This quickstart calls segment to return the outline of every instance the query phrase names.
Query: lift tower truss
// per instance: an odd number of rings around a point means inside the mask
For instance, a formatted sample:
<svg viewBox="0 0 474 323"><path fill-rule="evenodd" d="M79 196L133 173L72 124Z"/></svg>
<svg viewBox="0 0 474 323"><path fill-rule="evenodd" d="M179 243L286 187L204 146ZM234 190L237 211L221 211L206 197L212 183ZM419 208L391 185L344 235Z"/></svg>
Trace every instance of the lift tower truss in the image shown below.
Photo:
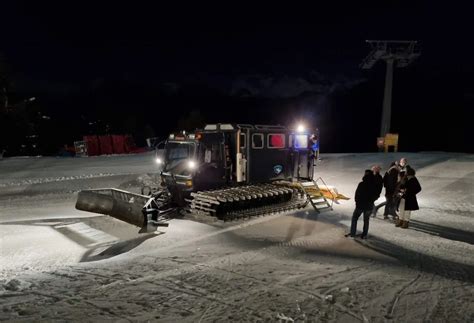
<svg viewBox="0 0 474 323"><path fill-rule="evenodd" d="M371 46L371 51L359 66L363 69L370 69L380 60L386 61L386 70L384 96L381 123L380 136L383 137L390 132L391 116L392 86L393 88L393 73L394 67L406 67L414 61L421 54L418 46L418 42L411 40L407 41L389 40L369 40L365 41Z"/></svg>

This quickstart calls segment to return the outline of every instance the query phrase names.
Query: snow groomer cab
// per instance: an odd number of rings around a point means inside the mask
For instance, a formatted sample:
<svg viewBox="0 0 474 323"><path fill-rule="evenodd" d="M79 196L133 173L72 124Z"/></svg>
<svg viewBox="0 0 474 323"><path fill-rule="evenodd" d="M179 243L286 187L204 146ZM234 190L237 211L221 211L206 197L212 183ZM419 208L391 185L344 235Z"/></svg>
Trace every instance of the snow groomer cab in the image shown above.
<svg viewBox="0 0 474 323"><path fill-rule="evenodd" d="M161 175L162 183L171 193L175 202L179 205L184 205L184 201L192 192L203 191L249 184L270 183L276 181L292 181L300 179L313 179L314 154L311 143L312 133L301 126L293 128L277 125L217 124L208 124L204 128L191 133L184 132L170 134L165 144L164 152L161 158L157 158L156 162L161 166Z"/></svg>

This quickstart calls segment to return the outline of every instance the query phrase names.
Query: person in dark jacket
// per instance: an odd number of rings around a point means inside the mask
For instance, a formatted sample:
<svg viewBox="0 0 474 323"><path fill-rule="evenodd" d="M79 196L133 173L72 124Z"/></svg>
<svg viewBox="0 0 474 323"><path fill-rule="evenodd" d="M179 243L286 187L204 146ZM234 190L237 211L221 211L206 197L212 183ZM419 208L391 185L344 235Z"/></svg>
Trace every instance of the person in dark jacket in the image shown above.
<svg viewBox="0 0 474 323"><path fill-rule="evenodd" d="M396 191L396 187L398 179L399 170L398 166L396 162L392 162L389 169L388 169L383 178L383 184L385 188L385 194L386 202L384 212L384 219L388 219L388 215L392 215L394 219L397 217L396 210L396 197L395 195Z"/></svg>
<svg viewBox="0 0 474 323"><path fill-rule="evenodd" d="M350 234L351 237L355 237L356 233L357 222L362 213L364 214L364 222L363 231L361 235L362 240L366 238L368 233L369 223L370 216L374 205L375 198L377 193L376 189L375 176L371 170L366 170L362 182L359 183L355 193L355 199L356 207L353 213Z"/></svg>
<svg viewBox="0 0 474 323"><path fill-rule="evenodd" d="M374 175L375 183L375 192L376 196L375 200L377 200L379 198L382 191L383 185L383 179L381 175L380 174L381 168L379 165L375 165L371 168Z"/></svg>
<svg viewBox="0 0 474 323"><path fill-rule="evenodd" d="M421 186L418 180L415 176L416 173L414 169L410 167L407 167L407 178L403 188L402 189L402 197L400 203L400 221L399 226L405 229L409 227L409 223L411 214L411 211L419 210L419 207L416 196L421 190Z"/></svg>
<svg viewBox="0 0 474 323"><path fill-rule="evenodd" d="M402 207L404 208L404 204L402 205L400 204L402 196L403 196L405 188L405 184L407 179L406 172L404 171L400 171L398 175L398 178L397 183L395 187L394 202L396 209L399 213L403 210ZM400 219L399 218L395 221L395 224L398 228L402 224Z"/></svg>

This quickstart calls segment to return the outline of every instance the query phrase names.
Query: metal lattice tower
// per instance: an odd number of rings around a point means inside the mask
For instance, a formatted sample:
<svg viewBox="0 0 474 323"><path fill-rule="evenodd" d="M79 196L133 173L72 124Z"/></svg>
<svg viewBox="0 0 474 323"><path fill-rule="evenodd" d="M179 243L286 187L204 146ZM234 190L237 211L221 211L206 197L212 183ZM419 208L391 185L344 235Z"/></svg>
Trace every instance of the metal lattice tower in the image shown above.
<svg viewBox="0 0 474 323"><path fill-rule="evenodd" d="M421 53L417 45L417 41L376 40L367 40L366 42L370 44L371 48L370 52L360 65L361 69L370 69L380 60L384 60L386 63L386 71L384 96L381 125L380 136L383 137L390 132L391 114L392 89L393 85L393 71L394 67L406 67L422 54Z"/></svg>

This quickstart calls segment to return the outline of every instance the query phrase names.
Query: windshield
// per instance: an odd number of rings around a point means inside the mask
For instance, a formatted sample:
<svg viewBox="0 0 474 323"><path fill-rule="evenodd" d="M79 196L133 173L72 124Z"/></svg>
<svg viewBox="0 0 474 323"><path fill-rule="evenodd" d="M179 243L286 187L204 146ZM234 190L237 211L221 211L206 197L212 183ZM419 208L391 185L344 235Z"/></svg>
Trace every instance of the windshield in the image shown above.
<svg viewBox="0 0 474 323"><path fill-rule="evenodd" d="M191 142L168 142L166 146L166 150L164 171L171 173L175 175L190 175L190 170L188 166L188 162L194 158L195 152L195 144Z"/></svg>

